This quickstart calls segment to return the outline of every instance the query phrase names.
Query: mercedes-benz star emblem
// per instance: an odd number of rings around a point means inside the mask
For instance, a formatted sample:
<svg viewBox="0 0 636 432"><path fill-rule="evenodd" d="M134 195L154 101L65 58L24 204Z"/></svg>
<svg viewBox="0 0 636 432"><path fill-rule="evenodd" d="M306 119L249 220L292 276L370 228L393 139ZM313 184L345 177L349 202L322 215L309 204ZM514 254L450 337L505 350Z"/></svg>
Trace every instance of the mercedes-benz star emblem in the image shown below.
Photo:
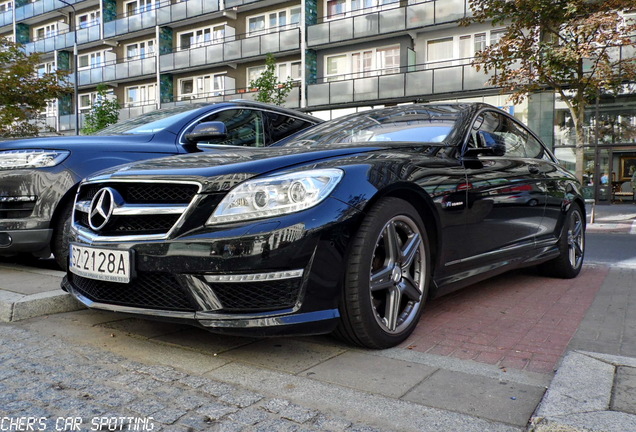
<svg viewBox="0 0 636 432"><path fill-rule="evenodd" d="M90 226L93 230L98 231L104 227L108 222L116 205L115 198L116 191L108 187L100 189L92 199L90 203L88 221Z"/></svg>

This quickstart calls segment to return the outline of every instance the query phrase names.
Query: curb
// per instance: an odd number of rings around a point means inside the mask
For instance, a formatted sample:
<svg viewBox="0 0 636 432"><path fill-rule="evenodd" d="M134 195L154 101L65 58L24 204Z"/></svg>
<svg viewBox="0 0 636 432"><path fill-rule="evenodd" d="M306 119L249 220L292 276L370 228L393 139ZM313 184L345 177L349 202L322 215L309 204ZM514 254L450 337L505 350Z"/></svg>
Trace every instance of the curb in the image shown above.
<svg viewBox="0 0 636 432"><path fill-rule="evenodd" d="M0 322L12 322L40 316L79 310L85 308L82 304L78 302L69 294L60 290L50 291L29 295L24 295L2 290L0 290Z"/></svg>
<svg viewBox="0 0 636 432"><path fill-rule="evenodd" d="M636 415L611 410L610 406L612 399L617 368L621 366L636 367L636 359L633 358L579 351L571 351L565 356L550 386L544 396L531 420L528 430L534 432L607 432L636 430Z"/></svg>

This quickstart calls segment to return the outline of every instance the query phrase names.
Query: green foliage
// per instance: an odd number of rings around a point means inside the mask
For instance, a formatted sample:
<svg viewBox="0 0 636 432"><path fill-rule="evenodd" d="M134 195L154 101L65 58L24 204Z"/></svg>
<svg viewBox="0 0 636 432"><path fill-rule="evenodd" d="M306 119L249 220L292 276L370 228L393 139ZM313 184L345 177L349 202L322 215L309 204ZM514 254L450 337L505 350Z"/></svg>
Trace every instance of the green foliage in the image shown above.
<svg viewBox="0 0 636 432"><path fill-rule="evenodd" d="M69 71L59 71L37 75L37 66L42 63L39 53L26 54L20 45L9 41L5 38L0 37L0 137L25 137L38 135L42 126L37 124L42 118L41 112L47 107L47 101L56 99L72 91L65 78Z"/></svg>
<svg viewBox="0 0 636 432"><path fill-rule="evenodd" d="M85 115L84 126L82 129L82 133L86 135L93 134L106 127L117 122L119 119L119 114L120 106L117 100L108 98L109 88L103 84L99 84L97 87L97 97L95 102L88 113Z"/></svg>
<svg viewBox="0 0 636 432"><path fill-rule="evenodd" d="M633 9L635 0L470 0L473 16L462 21L462 26L474 23L491 23L495 27L505 27L505 33L499 41L476 53L474 65L478 70L482 69L490 75L489 83L502 89L503 93L509 93L513 102L517 103L523 100L529 93L546 90L555 90L567 105L573 120L577 138L577 176L581 179L583 168L583 156L585 108L601 94L608 93L618 94L625 91L624 83L636 80L636 59L634 55L636 44L636 22L626 20L620 12Z"/></svg>
<svg viewBox="0 0 636 432"><path fill-rule="evenodd" d="M289 76L284 83L279 82L276 72L276 60L272 54L268 54L266 60L266 67L260 76L260 77L250 82L250 87L258 89L255 100L261 102L273 104L280 106L284 105L285 99L290 92L293 86L293 80Z"/></svg>

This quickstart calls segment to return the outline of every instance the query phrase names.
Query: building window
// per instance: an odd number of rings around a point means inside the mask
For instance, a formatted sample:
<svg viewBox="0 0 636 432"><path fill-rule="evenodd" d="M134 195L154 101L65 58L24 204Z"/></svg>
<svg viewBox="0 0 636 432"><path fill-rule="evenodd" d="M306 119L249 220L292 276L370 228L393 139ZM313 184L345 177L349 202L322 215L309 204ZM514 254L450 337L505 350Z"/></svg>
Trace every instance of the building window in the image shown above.
<svg viewBox="0 0 636 432"><path fill-rule="evenodd" d="M226 79L227 77L225 73L219 74L212 74L180 79L178 89L178 100L184 100L216 96L222 95L226 89Z"/></svg>
<svg viewBox="0 0 636 432"><path fill-rule="evenodd" d="M400 71L400 46L391 46L341 54L325 57L326 80L331 81L395 73Z"/></svg>
<svg viewBox="0 0 636 432"><path fill-rule="evenodd" d="M77 16L76 24L79 29L87 28L96 25L100 24L100 12L101 11L98 10L85 13Z"/></svg>
<svg viewBox="0 0 636 432"><path fill-rule="evenodd" d="M276 63L276 75L279 82L286 82L290 78L295 81L299 81L301 78L301 61L294 61L290 62ZM247 68L247 80L246 87L250 89L252 82L259 78L266 69L266 65L256 66Z"/></svg>
<svg viewBox="0 0 636 432"><path fill-rule="evenodd" d="M126 45L126 54L127 60L134 60L148 58L154 56L155 52L155 44L154 40L145 41Z"/></svg>
<svg viewBox="0 0 636 432"><path fill-rule="evenodd" d="M85 54L78 55L78 68L79 70L103 66L105 62L105 53L102 51L95 52Z"/></svg>
<svg viewBox="0 0 636 432"><path fill-rule="evenodd" d="M486 48L487 46L498 42L505 33L504 29L500 29L473 34L456 36L427 41L426 46L426 63L433 63L431 67L440 67L451 66L469 63L476 53Z"/></svg>
<svg viewBox="0 0 636 432"><path fill-rule="evenodd" d="M38 77L41 77L47 74L53 73L56 69L56 67L55 62L47 62L37 66L36 72Z"/></svg>
<svg viewBox="0 0 636 432"><path fill-rule="evenodd" d="M58 34L58 23L56 22L40 27L34 28L33 31L34 40L39 40L55 36Z"/></svg>
<svg viewBox="0 0 636 432"><path fill-rule="evenodd" d="M299 26L300 21L301 7L292 7L284 9L269 12L259 15L247 17L247 21L248 35L258 34L273 31L278 31L287 28L294 28Z"/></svg>
<svg viewBox="0 0 636 432"><path fill-rule="evenodd" d="M46 102L46 107L40 112L46 117L56 117L57 115L57 101L55 100L49 100L47 101Z"/></svg>
<svg viewBox="0 0 636 432"><path fill-rule="evenodd" d="M0 13L11 11L13 8L13 1L3 1L5 2L0 2Z"/></svg>
<svg viewBox="0 0 636 432"><path fill-rule="evenodd" d="M131 86L125 88L125 107L131 107L145 105L155 103L156 96L155 93L155 84L148 84L146 85Z"/></svg>
<svg viewBox="0 0 636 432"><path fill-rule="evenodd" d="M129 16L149 11L154 9L158 7L158 1L154 0L137 0L133 1L124 3L124 9L127 17Z"/></svg>
<svg viewBox="0 0 636 432"><path fill-rule="evenodd" d="M190 31L179 34L179 43L178 50L184 50L204 46L209 44L222 42L226 36L226 24L222 24Z"/></svg>
<svg viewBox="0 0 636 432"><path fill-rule="evenodd" d="M79 105L80 111L86 111L91 109L96 102L100 100L99 92L91 92L87 93L79 94ZM115 100L116 98L112 89L110 89L106 94L106 99L111 100Z"/></svg>
<svg viewBox="0 0 636 432"><path fill-rule="evenodd" d="M328 19L340 18L364 13L368 13L377 10L382 10L386 7L391 8L399 6L399 0L327 0L325 4L325 17Z"/></svg>

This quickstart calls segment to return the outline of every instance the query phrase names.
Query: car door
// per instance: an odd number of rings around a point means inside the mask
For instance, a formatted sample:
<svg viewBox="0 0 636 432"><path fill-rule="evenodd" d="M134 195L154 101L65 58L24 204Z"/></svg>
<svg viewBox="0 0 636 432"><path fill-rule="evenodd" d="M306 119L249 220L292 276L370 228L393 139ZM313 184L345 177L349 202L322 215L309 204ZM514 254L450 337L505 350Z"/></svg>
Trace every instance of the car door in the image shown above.
<svg viewBox="0 0 636 432"><path fill-rule="evenodd" d="M463 259L469 261L480 261L489 266L503 265L533 248L535 240L541 229L546 197L545 175L532 143L537 140L522 126L511 118L500 112L492 110L484 110L476 116L464 152L463 158L467 176L467 204L466 239Z"/></svg>

